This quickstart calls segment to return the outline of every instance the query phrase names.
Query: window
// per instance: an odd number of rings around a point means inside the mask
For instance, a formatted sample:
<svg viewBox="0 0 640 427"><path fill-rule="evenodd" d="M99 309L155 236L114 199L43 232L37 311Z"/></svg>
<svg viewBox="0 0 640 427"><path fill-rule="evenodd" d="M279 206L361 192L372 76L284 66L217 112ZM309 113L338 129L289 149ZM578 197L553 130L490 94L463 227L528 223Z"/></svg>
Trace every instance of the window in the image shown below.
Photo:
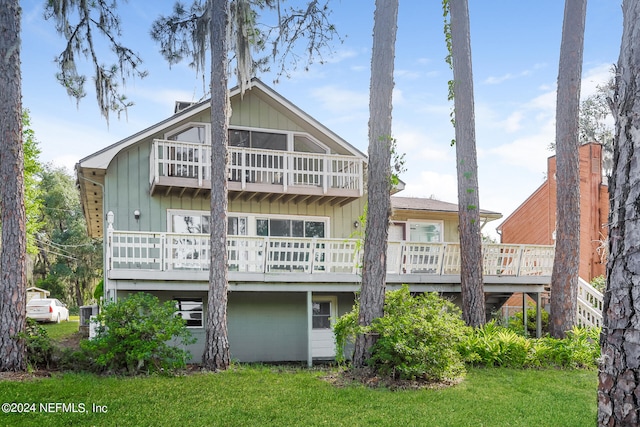
<svg viewBox="0 0 640 427"><path fill-rule="evenodd" d="M171 214L172 221L171 226L173 232L185 234L206 234L210 232L209 223L209 215L199 214L194 214L190 215L186 214Z"/></svg>
<svg viewBox="0 0 640 427"><path fill-rule="evenodd" d="M170 218L170 231L183 234L206 234L210 233L210 216L208 213L193 211L195 212L173 212L169 211L168 214ZM228 235L248 235L247 221L247 217L228 215Z"/></svg>
<svg viewBox="0 0 640 427"><path fill-rule="evenodd" d="M188 178L198 178L202 173L200 165L201 157L206 154L202 149L193 147L193 143L199 144L203 144L209 141L210 127L205 124L189 124L175 130L170 133L165 134L165 138L170 141L176 141L176 143L167 145L163 156L167 164L167 175Z"/></svg>
<svg viewBox="0 0 640 427"><path fill-rule="evenodd" d="M283 219L277 218L270 218L268 219L257 219L256 223L258 236L288 237L325 238L325 221Z"/></svg>
<svg viewBox="0 0 640 427"><path fill-rule="evenodd" d="M327 329L331 328L331 301L314 301L312 307L313 312L312 315L312 329Z"/></svg>
<svg viewBox="0 0 640 427"><path fill-rule="evenodd" d="M190 126L172 134L168 134L167 137L168 140L197 143L205 143L207 140L207 130L205 125L190 125Z"/></svg>
<svg viewBox="0 0 640 427"><path fill-rule="evenodd" d="M262 149L286 151L287 149L287 135L285 134L245 130L230 129L228 134L229 136L229 146Z"/></svg>
<svg viewBox="0 0 640 427"><path fill-rule="evenodd" d="M425 243L442 242L442 222L416 222L409 225L409 240L413 242L423 242Z"/></svg>
<svg viewBox="0 0 640 427"><path fill-rule="evenodd" d="M294 151L298 152L317 153L326 153L328 149L326 149L308 137L301 135L294 135Z"/></svg>
<svg viewBox="0 0 640 427"><path fill-rule="evenodd" d="M175 298L177 311L176 315L182 317L186 322L186 327L199 328L203 327L203 302L202 298Z"/></svg>
<svg viewBox="0 0 640 427"><path fill-rule="evenodd" d="M227 235L248 235L247 224L247 218L245 217L228 216L228 230Z"/></svg>

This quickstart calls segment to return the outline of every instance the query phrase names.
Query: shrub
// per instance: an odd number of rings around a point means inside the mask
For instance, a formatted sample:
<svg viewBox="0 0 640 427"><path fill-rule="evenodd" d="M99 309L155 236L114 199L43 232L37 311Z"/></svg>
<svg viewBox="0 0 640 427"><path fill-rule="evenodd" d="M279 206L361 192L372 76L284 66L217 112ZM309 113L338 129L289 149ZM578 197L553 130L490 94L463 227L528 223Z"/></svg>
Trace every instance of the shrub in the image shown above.
<svg viewBox="0 0 640 427"><path fill-rule="evenodd" d="M523 325L523 317L522 312L518 312L508 319L508 328L517 333L524 336L525 335ZM527 329L529 334L535 334L536 328L537 327L536 322L537 312L536 308L529 308L527 311ZM541 310L541 321L542 333L545 334L549 332L549 313L545 310Z"/></svg>
<svg viewBox="0 0 640 427"><path fill-rule="evenodd" d="M497 325L493 320L482 327L471 330L463 340L459 344L458 349L464 360L469 363L490 366L520 367L524 366L531 345L529 340L510 329Z"/></svg>
<svg viewBox="0 0 640 427"><path fill-rule="evenodd" d="M45 368L49 368L52 363L52 359L55 348L53 341L48 335L46 329L39 324L33 319L27 317L25 331L18 334L18 338L25 340L26 351L27 355L27 363L32 369Z"/></svg>
<svg viewBox="0 0 640 427"><path fill-rule="evenodd" d="M598 340L599 329L593 328L588 329L575 327L567 333L567 339L558 339L547 337L537 339L525 337L516 333L512 330L496 325L493 321L481 328L473 329L461 343L458 348L464 360L469 363L486 366L504 366L516 368L539 367L590 368L596 367L600 351Z"/></svg>
<svg viewBox="0 0 640 427"><path fill-rule="evenodd" d="M132 374L167 371L171 371L182 368L186 365L186 361L190 356L188 351L174 346L170 342L185 345L195 342L181 317L175 315L176 310L175 302L169 301L161 304L156 297L145 293L137 293L127 298L105 306L97 318L100 325L97 329L97 335L94 339L82 342L83 348L91 354L96 364L111 372Z"/></svg>
<svg viewBox="0 0 640 427"><path fill-rule="evenodd" d="M413 297L408 288L405 284L400 290L386 292L384 316L375 320L369 328L364 329L357 326L357 304L353 311L340 318L335 327L337 338L339 354L343 351L346 342L357 333L373 333L379 336L371 350L372 356L367 363L378 373L401 379L423 379L431 381L453 380L464 375L465 371L462 359L457 350L458 342L463 338L467 328L461 318L461 312L455 305L433 293L421 294Z"/></svg>

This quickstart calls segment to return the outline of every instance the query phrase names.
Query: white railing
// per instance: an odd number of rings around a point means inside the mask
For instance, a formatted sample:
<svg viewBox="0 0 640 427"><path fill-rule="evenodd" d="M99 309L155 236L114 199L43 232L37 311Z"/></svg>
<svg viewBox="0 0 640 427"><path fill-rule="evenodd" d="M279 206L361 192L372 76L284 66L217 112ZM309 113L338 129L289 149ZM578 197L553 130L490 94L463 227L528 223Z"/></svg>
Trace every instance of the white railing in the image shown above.
<svg viewBox="0 0 640 427"><path fill-rule="evenodd" d="M363 195L363 159L350 156L295 152L235 147L228 147L228 173L229 181L240 183L243 190L248 183L279 185L285 192L289 186L320 187L325 194L331 188L354 190ZM210 180L210 163L211 149L210 145L156 139L153 141L150 158L150 178L152 183L159 177L176 177L197 179L200 187L204 181Z"/></svg>
<svg viewBox="0 0 640 427"><path fill-rule="evenodd" d="M597 326L598 327L602 326L603 316L602 317L603 305L603 294L593 287L587 282L580 278L578 281L577 303L576 324L583 327Z"/></svg>
<svg viewBox="0 0 640 427"><path fill-rule="evenodd" d="M253 273L282 273L295 272L311 274L338 273L358 274L361 263L358 241L353 239L343 239L228 236L227 241L229 271ZM108 269L113 270L123 269L168 271L173 270L187 270L198 271L209 270L209 234L154 233L111 231L108 235ZM448 275L460 274L460 247L458 243L389 242L387 260L388 273L393 274L415 274ZM550 276L553 259L553 247L536 245L511 245L489 244L483 246L484 255L483 266L485 275L510 276Z"/></svg>

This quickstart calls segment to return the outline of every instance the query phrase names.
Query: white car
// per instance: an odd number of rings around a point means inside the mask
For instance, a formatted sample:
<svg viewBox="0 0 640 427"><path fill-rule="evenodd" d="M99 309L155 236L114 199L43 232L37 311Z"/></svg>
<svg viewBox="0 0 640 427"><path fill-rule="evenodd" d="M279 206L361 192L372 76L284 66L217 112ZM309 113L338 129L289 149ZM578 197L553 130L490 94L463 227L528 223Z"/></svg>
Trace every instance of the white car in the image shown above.
<svg viewBox="0 0 640 427"><path fill-rule="evenodd" d="M69 321L69 311L64 304L57 299L51 298L32 298L27 304L27 317L31 318L37 321L45 322L54 322L58 323L61 321Z"/></svg>

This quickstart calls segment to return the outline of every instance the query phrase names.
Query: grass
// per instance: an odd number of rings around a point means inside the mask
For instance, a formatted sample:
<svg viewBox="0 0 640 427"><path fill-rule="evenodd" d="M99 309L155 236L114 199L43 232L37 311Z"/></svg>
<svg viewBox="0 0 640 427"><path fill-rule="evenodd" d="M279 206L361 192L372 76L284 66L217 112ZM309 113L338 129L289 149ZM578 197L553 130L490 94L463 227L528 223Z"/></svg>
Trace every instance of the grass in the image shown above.
<svg viewBox="0 0 640 427"><path fill-rule="evenodd" d="M0 382L0 402L36 403L37 413L0 414L0 425L40 426L45 425L112 425L161 426L208 425L245 426L259 425L274 426L300 425L365 426L395 425L466 426L570 426L594 425L596 415L596 371L484 369L472 369L463 383L447 389L394 391L353 386L338 388L322 380L325 371L258 366L237 366L229 371L217 374L200 373L182 377L152 377L134 378L102 377L85 374L66 374L51 378L17 382ZM41 413L40 403L84 404L87 413ZM93 413L93 405L106 406L107 413Z"/></svg>
<svg viewBox="0 0 640 427"><path fill-rule="evenodd" d="M228 371L216 374L201 373L180 377L164 377L156 376L132 378L102 377L86 374L60 374L53 377L16 382L0 381L0 403L35 403L36 413L0 413L0 426L85 425L108 426L132 425L139 426L255 426L323 425L340 426L416 426L572 426L595 425L597 372L584 370L520 370L500 368L470 370L466 380L456 386L444 389L391 391L384 389L371 389L358 385L339 388L321 379L328 371L256 365L237 365ZM48 326L51 335L61 339L77 331L77 323L69 322ZM55 403L76 405L56 409ZM68 411L82 409L84 405L84 413Z"/></svg>
<svg viewBox="0 0 640 427"><path fill-rule="evenodd" d="M66 322L56 323L43 323L41 324L47 331L48 336L57 341L70 336L78 331L79 323L79 316L70 316L70 321Z"/></svg>

